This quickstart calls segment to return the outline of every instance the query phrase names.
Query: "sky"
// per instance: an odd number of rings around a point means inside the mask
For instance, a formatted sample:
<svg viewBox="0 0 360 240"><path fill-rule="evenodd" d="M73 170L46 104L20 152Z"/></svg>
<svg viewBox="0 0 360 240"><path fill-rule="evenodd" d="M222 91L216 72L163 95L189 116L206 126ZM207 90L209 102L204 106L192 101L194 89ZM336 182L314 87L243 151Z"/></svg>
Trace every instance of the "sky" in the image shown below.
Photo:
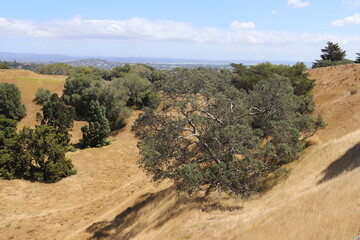
<svg viewBox="0 0 360 240"><path fill-rule="evenodd" d="M138 0L134 1L112 0L63 0L59 1L41 0L0 0L0 52L59 54L74 56L144 57L159 58L204 59L214 60L313 61L320 58L321 50L328 41L339 43L340 47L345 50L349 59L356 59L356 53L360 51L360 0L220 0Z"/></svg>

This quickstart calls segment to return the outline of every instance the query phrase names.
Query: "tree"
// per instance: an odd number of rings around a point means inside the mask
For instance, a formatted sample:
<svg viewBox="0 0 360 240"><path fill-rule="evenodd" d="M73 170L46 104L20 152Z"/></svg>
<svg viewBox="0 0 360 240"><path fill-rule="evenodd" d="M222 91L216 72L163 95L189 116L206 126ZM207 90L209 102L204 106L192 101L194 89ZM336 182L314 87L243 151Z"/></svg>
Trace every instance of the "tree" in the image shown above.
<svg viewBox="0 0 360 240"><path fill-rule="evenodd" d="M69 75L71 71L73 68L71 65L63 63L53 63L55 64L40 65L35 68L34 72L41 74L56 75Z"/></svg>
<svg viewBox="0 0 360 240"><path fill-rule="evenodd" d="M125 75L121 78L119 80L128 91L129 99L128 97L127 105L130 106L137 106L141 107L143 106L156 107L158 103L158 99L156 93L153 91L151 82L148 79L144 78L137 74L133 73L130 73Z"/></svg>
<svg viewBox="0 0 360 240"><path fill-rule="evenodd" d="M346 52L347 51L343 51L339 46L338 43L334 43L329 41L325 47L326 48L321 49L322 54L321 56L322 60L317 60L313 63L312 68L324 67L331 66L350 64L354 63L353 61L346 59L345 60Z"/></svg>
<svg viewBox="0 0 360 240"><path fill-rule="evenodd" d="M327 46L324 47L326 48L321 49L321 51L323 54L321 56L322 60L329 60L333 62L336 61L340 61L344 60L346 55L346 51L344 51L339 47L338 43L334 43L329 41L328 43L327 41Z"/></svg>
<svg viewBox="0 0 360 240"><path fill-rule="evenodd" d="M74 107L78 115L86 118L88 113L89 105L90 101L98 101L101 94L104 83L100 75L92 73L89 69L78 69L85 72L77 72L69 76L66 80L64 87L63 94L63 98L65 103ZM86 71L90 71L91 72L86 72Z"/></svg>
<svg viewBox="0 0 360 240"><path fill-rule="evenodd" d="M62 143L62 139L58 137L53 127L46 125L39 126L36 126L34 130L26 127L20 131L16 139L17 142L13 148L12 153L16 166L15 177L30 180L45 182L54 182L58 181L62 178L75 174L76 172L73 167L71 160L65 158L66 148Z"/></svg>
<svg viewBox="0 0 360 240"><path fill-rule="evenodd" d="M0 115L0 178L4 178L9 179L14 178L16 169L13 158L11 149L12 149L16 142L16 138L17 134L16 131L16 127L17 123L16 120L8 119L6 119L4 115Z"/></svg>
<svg viewBox="0 0 360 240"><path fill-rule="evenodd" d="M91 101L90 106L88 112L88 126L86 125L81 128L83 135L82 143L84 147L99 147L104 146L110 144L106 139L110 133L109 121L107 119L105 115L105 107L101 106L98 101Z"/></svg>
<svg viewBox="0 0 360 240"><path fill-rule="evenodd" d="M53 127L56 133L61 140L62 143L65 147L69 145L70 141L70 137L69 131L71 131L74 123L75 116L75 112L74 108L65 105L62 99L60 99L57 94L53 94L49 100L43 107L43 117L41 121L42 125L46 124Z"/></svg>
<svg viewBox="0 0 360 240"><path fill-rule="evenodd" d="M9 67L5 64L7 63L4 63L0 62L0 69L9 69Z"/></svg>
<svg viewBox="0 0 360 240"><path fill-rule="evenodd" d="M51 95L52 95L50 90L48 89L38 88L35 94L35 98L34 101L38 104L44 105L45 104L50 101Z"/></svg>
<svg viewBox="0 0 360 240"><path fill-rule="evenodd" d="M129 116L131 111L126 105L129 99L129 89L123 85L122 80L118 79L113 79L111 83L104 86L102 93L99 100L101 104L106 108L106 117L109 121L110 127L112 130L121 128L125 125L124 120Z"/></svg>
<svg viewBox="0 0 360 240"><path fill-rule="evenodd" d="M21 99L21 93L17 86L13 84L7 83L0 83L0 114L3 114L6 118L13 119L19 121L26 115L26 109L24 104L22 104Z"/></svg>
<svg viewBox="0 0 360 240"><path fill-rule="evenodd" d="M58 181L62 178L72 175L76 173L72 164L71 160L65 158L66 147L62 144L62 140L58 136L53 127L46 125L36 126L34 130L26 127L17 134L16 131L16 121L14 120L6 119L0 115L0 178L9 179L20 178L33 181L48 182L54 182Z"/></svg>
<svg viewBox="0 0 360 240"><path fill-rule="evenodd" d="M279 168L282 164L296 159L304 144L300 140L300 133L297 120L298 115L297 98L289 78L273 75L267 79L259 81L250 90L239 89L233 84L231 74L218 72L214 70L204 69L189 70L185 69L176 69L169 74L169 78L163 81L161 89L163 98L160 109L155 110L147 109L137 120L132 129L138 138L141 157L139 164L145 171L153 176L153 180L160 181L167 178L174 180L177 188L190 193L205 188L209 191L220 188L230 193L240 194L246 197L260 189L264 180L272 172ZM249 74L246 68L244 74Z"/></svg>
<svg viewBox="0 0 360 240"><path fill-rule="evenodd" d="M358 55L355 61L355 63L360 63L360 53L355 53Z"/></svg>

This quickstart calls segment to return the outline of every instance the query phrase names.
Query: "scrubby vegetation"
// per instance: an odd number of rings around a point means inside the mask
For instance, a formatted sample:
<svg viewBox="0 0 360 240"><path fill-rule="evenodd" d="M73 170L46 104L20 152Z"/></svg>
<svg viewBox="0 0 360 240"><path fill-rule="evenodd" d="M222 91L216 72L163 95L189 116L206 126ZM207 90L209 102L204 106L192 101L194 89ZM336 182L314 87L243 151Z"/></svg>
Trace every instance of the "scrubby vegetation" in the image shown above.
<svg viewBox="0 0 360 240"><path fill-rule="evenodd" d="M138 138L141 157L139 164L148 173L152 175L155 181L173 179L178 189L190 193L202 189L208 192L221 189L229 193L246 196L260 190L268 175L278 169L284 164L298 158L301 151L304 147L304 139L323 125L320 117L317 121L313 116L314 104L311 93L314 84L303 71L307 69L301 62L293 66L278 66L266 63L255 66L247 67L241 64L233 64L234 71L218 71L201 68L195 70L183 69L175 69L167 74L166 78L157 83L162 96L162 101L158 110L146 108L133 127L133 131Z"/></svg>

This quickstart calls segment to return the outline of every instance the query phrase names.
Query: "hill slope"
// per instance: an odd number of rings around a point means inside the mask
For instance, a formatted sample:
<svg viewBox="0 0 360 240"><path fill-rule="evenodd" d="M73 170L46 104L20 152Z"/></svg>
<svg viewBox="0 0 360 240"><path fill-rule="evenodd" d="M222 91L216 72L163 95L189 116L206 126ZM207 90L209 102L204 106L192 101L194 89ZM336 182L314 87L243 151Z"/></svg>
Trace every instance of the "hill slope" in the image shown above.
<svg viewBox="0 0 360 240"><path fill-rule="evenodd" d="M105 148L84 150L69 154L78 170L77 174L54 184L32 183L20 180L8 181L0 181L0 239L351 239L360 234L360 167L360 65L347 65L319 69L309 70L310 78L317 79L314 94L318 109L328 124L327 128L318 132L311 140L315 143L305 151L300 160L290 164L291 171L288 178L268 192L249 200L227 199L224 195L221 200L215 198L210 202L204 202L199 198L185 199L175 193L170 182L154 186L143 172L137 168L138 151L136 147L136 140L130 132L130 127L139 112L134 113L128 121L126 128L116 133L111 137L113 144ZM6 72L0 72L0 82L11 79ZM10 72L18 78L27 78L21 76L24 72ZM32 124L32 120L27 117L23 124ZM30 92L25 84L22 92ZM30 85L37 89L37 80ZM60 81L55 89L61 91Z"/></svg>

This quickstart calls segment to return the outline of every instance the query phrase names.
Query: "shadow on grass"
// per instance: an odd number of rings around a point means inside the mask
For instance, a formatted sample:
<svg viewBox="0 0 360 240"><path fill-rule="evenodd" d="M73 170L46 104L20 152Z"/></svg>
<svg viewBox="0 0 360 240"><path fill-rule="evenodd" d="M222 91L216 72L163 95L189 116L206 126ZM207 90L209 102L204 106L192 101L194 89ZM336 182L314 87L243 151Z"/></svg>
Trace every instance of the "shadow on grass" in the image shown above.
<svg viewBox="0 0 360 240"><path fill-rule="evenodd" d="M119 214L111 221L104 221L93 224L85 230L93 235L88 239L120 239L124 240L133 238L145 230L148 226L152 225L156 228L160 227L169 220L177 216L190 206L182 206L184 202L180 199L173 204L158 215L155 220L151 219L148 215L148 212L157 207L161 208L161 205L171 200L174 196L174 188L172 187L153 193L148 193L140 196L137 202L131 207L129 207Z"/></svg>
<svg viewBox="0 0 360 240"><path fill-rule="evenodd" d="M342 156L338 159L331 163L323 172L324 175L323 178L317 183L320 184L338 176L343 173L351 171L359 167L360 167L360 143L358 143L351 148Z"/></svg>
<svg viewBox="0 0 360 240"><path fill-rule="evenodd" d="M157 229L163 226L164 224L185 212L194 209L198 209L204 211L211 211L215 210L226 211L231 211L236 209L234 208L228 208L219 204L206 202L204 207L204 197L196 196L181 195L176 192L175 187L170 187L155 193L150 193L144 194L138 198L137 202L131 207L129 207L120 213L111 221L103 221L92 224L85 230L93 235L87 239L95 240L106 239L120 239L125 240L134 238L141 233L146 233L150 229Z"/></svg>

